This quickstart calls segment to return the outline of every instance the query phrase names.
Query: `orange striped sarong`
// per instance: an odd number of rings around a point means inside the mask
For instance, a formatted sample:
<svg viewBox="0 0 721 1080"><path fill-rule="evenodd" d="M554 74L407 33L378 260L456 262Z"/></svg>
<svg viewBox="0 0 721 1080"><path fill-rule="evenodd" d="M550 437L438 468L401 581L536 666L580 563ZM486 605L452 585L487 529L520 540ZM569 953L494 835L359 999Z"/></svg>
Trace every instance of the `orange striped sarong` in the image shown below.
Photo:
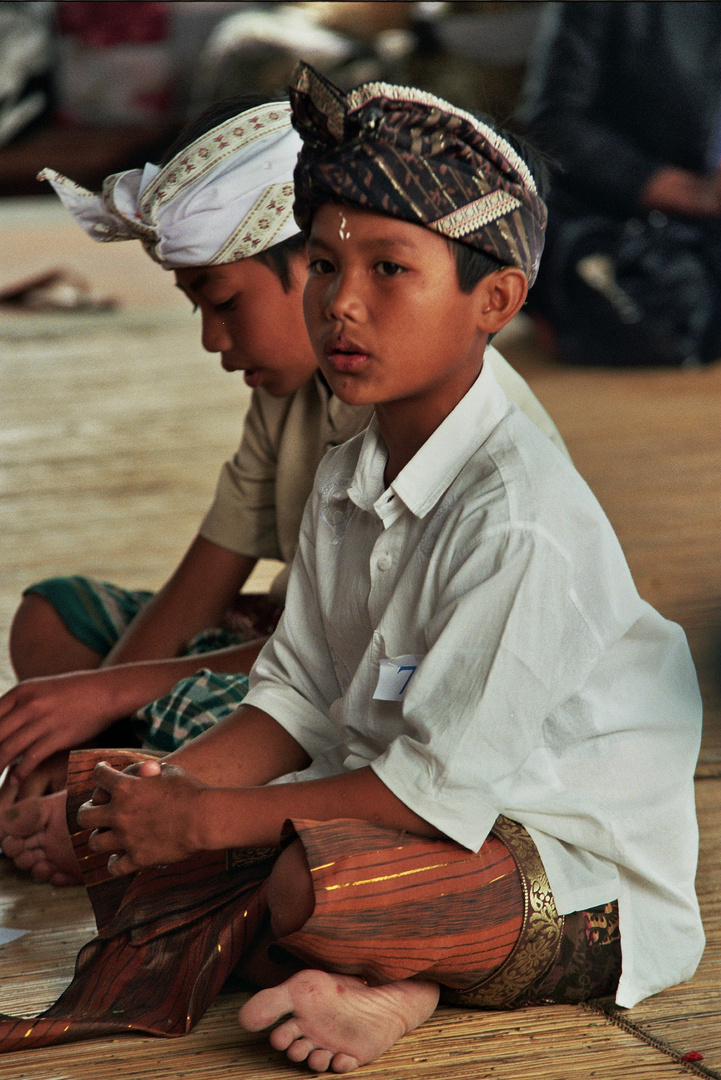
<svg viewBox="0 0 721 1080"><path fill-rule="evenodd" d="M315 909L303 928L277 943L308 965L357 976L374 985L409 978L424 978L441 983L441 1000L449 1004L503 1009L531 1003L575 1002L613 993L620 977L621 958L617 903L567 916L559 916L540 856L525 828L500 816L478 854L446 839L426 839L364 821L292 822L292 826L304 846L314 885Z"/></svg>
<svg viewBox="0 0 721 1080"><path fill-rule="evenodd" d="M445 1002L495 1008L537 1001L574 1001L611 992L619 978L620 958L616 907L558 917L538 853L524 828L501 817L477 855L448 840L428 840L364 821L292 822L289 829L304 844L317 899L312 916L300 930L276 943L306 963L332 971L351 973L375 984L420 976L440 983ZM280 849L268 848L203 853L185 861L116 879L107 875L106 858L88 851L88 833L76 831L75 813L93 792L92 767L101 759L117 768L154 755L108 749L73 752L68 773L68 818L75 849L100 933L79 952L74 979L55 1004L34 1019L0 1015L0 1053L132 1031L171 1037L186 1034L198 1022L260 932L267 914L266 883Z"/></svg>
<svg viewBox="0 0 721 1080"><path fill-rule="evenodd" d="M308 965L359 976L372 985L420 976L459 989L475 985L508 958L523 925L524 895L516 863L506 846L494 835L489 836L477 855L446 839L426 839L359 820L336 820L327 822L293 821L293 826L305 849L315 890L315 910L303 928L279 943Z"/></svg>

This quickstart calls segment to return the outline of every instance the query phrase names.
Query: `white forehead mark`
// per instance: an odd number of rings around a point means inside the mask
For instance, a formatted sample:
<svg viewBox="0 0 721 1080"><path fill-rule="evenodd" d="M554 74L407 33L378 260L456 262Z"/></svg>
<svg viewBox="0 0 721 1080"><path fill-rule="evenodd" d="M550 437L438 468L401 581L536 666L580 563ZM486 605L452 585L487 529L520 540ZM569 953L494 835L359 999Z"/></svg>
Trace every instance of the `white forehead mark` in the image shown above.
<svg viewBox="0 0 721 1080"><path fill-rule="evenodd" d="M339 235L341 240L350 239L350 233L349 229L346 229L346 224L347 224L345 216L341 212L341 220L339 228Z"/></svg>

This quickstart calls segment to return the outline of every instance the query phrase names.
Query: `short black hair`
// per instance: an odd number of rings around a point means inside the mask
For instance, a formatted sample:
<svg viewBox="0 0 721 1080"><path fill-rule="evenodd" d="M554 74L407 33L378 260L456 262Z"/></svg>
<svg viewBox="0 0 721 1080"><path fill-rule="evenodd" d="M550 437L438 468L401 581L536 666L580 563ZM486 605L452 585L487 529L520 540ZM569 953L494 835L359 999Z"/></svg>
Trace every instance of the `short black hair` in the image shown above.
<svg viewBox="0 0 721 1080"><path fill-rule="evenodd" d="M274 245L251 257L261 262L274 272L279 279L284 290L287 294L292 286L290 267L290 261L293 256L298 255L304 250L306 241L302 233L298 233Z"/></svg>
<svg viewBox="0 0 721 1080"><path fill-rule="evenodd" d="M185 126L165 151L159 163L163 167L196 140L214 128L235 116L252 109L284 99L282 94L270 96L257 92L248 92L234 96L213 104L207 108ZM290 259L304 249L305 239L299 231L298 233L251 257L263 263L277 275L285 292L289 292L291 287Z"/></svg>
<svg viewBox="0 0 721 1080"><path fill-rule="evenodd" d="M458 285L462 293L470 294L481 280L490 274L501 269L510 264L504 263L494 257L463 242L451 239L446 239L447 245L455 259Z"/></svg>

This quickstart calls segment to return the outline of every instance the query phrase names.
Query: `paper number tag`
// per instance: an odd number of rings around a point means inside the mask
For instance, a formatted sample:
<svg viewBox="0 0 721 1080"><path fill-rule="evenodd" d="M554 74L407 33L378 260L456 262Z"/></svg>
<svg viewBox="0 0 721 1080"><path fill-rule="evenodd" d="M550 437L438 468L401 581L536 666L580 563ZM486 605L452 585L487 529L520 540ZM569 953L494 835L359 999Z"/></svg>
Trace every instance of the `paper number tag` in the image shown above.
<svg viewBox="0 0 721 1080"><path fill-rule="evenodd" d="M382 659L379 665L379 676L373 699L387 701L401 701L414 674L424 656L410 654L401 657Z"/></svg>

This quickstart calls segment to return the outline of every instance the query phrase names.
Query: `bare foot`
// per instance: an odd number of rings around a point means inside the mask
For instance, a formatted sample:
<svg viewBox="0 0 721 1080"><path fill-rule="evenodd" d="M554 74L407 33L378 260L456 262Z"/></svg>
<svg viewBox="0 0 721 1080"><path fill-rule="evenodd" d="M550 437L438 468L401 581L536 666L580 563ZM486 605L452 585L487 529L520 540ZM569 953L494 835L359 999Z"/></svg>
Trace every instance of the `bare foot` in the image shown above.
<svg viewBox="0 0 721 1080"><path fill-rule="evenodd" d="M20 870L29 870L36 881L47 881L56 886L82 883L65 817L66 792L62 791L51 795L38 798L28 798L18 802L0 814L0 836L3 850Z"/></svg>
<svg viewBox="0 0 721 1080"><path fill-rule="evenodd" d="M429 982L408 980L371 988L355 977L307 969L296 974L281 985L259 991L239 1010L240 1025L248 1031L257 1031L283 1020L270 1034L270 1043L276 1050L285 1050L290 1061L305 1062L315 1071L348 1072L377 1058L403 1036L424 1022L435 1010L439 994L439 985Z"/></svg>
<svg viewBox="0 0 721 1080"><path fill-rule="evenodd" d="M67 780L67 771L69 755L69 751L60 751L43 760L20 785L17 794L16 801L43 796L64 790Z"/></svg>

